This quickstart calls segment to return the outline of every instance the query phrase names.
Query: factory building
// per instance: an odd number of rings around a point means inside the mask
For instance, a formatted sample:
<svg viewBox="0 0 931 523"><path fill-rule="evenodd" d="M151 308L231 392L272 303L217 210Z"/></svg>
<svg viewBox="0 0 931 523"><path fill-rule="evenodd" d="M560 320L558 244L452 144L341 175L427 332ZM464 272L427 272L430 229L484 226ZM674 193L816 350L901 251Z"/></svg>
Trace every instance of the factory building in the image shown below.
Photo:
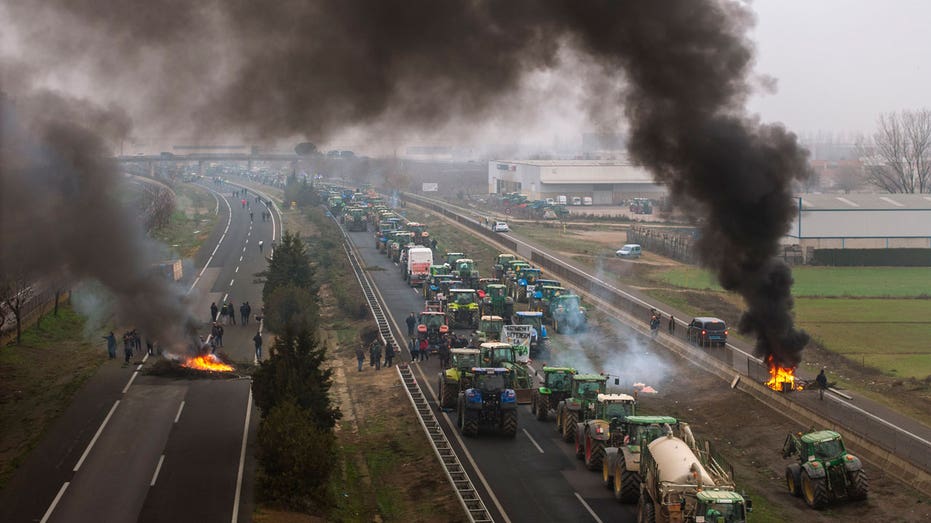
<svg viewBox="0 0 931 523"><path fill-rule="evenodd" d="M574 197L590 197L595 205L617 205L636 197L656 199L666 195L665 186L655 183L648 170L625 161L609 160L493 160L488 163L488 180L489 194L518 193L526 195L530 200L554 198L564 194L570 201Z"/></svg>
<svg viewBox="0 0 931 523"><path fill-rule="evenodd" d="M787 243L796 243L805 248L824 249L886 249L899 248L926 249L931 248L931 195L913 194L804 194L797 197L799 203L797 215L787 235Z"/></svg>

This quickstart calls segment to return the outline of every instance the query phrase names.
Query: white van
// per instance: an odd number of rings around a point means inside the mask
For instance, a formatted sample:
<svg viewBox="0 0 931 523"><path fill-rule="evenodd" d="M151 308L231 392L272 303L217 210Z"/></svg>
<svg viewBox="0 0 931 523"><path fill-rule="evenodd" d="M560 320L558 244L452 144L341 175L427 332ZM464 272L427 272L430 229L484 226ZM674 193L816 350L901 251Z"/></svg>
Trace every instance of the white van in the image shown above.
<svg viewBox="0 0 931 523"><path fill-rule="evenodd" d="M638 244L626 244L620 249L616 251L616 257L639 258L641 254L641 246Z"/></svg>
<svg viewBox="0 0 931 523"><path fill-rule="evenodd" d="M572 197L572 205L574 206L578 206L582 205L582 199L583 198L575 196L577 197Z"/></svg>
<svg viewBox="0 0 931 523"><path fill-rule="evenodd" d="M564 195L558 195L556 199L556 203L559 205L567 205L567 197Z"/></svg>
<svg viewBox="0 0 931 523"><path fill-rule="evenodd" d="M587 196L582 198L582 205L587 206L589 206L593 205L593 201L592 197Z"/></svg>
<svg viewBox="0 0 931 523"><path fill-rule="evenodd" d="M545 203L549 205L553 205L555 204L555 200L552 198L546 198L545 201Z"/></svg>
<svg viewBox="0 0 931 523"><path fill-rule="evenodd" d="M412 247L408 250L405 277L411 286L420 285L429 277L430 266L433 265L433 253L431 249L427 247Z"/></svg>

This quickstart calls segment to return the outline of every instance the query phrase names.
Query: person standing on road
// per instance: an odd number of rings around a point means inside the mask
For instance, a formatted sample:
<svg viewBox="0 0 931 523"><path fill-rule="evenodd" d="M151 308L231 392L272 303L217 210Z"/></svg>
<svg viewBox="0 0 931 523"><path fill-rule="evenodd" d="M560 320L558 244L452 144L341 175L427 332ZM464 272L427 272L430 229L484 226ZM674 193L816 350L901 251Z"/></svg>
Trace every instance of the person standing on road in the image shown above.
<svg viewBox="0 0 931 523"><path fill-rule="evenodd" d="M416 320L414 312L411 312L409 316L405 319L408 330L408 336L411 337L414 335L414 329L416 325L417 320Z"/></svg>
<svg viewBox="0 0 931 523"><path fill-rule="evenodd" d="M228 312L228 316L229 320L232 325L236 325L237 324L236 319L236 309L234 304L230 299L229 303Z"/></svg>
<svg viewBox="0 0 931 523"><path fill-rule="evenodd" d="M129 363L132 357L133 353L133 344L132 337L130 332L126 332L123 337L124 347L124 351L125 363Z"/></svg>
<svg viewBox="0 0 931 523"><path fill-rule="evenodd" d="M249 321L251 316L251 306L247 300L245 303L245 317L244 324L248 324Z"/></svg>
<svg viewBox="0 0 931 523"><path fill-rule="evenodd" d="M210 307L211 314L211 318L210 321L213 322L217 321L217 316L219 312L219 308L217 306L215 302L213 302Z"/></svg>
<svg viewBox="0 0 931 523"><path fill-rule="evenodd" d="M670 315L668 323L668 333L673 335L675 334L675 330L676 324L675 319L673 315Z"/></svg>
<svg viewBox="0 0 931 523"><path fill-rule="evenodd" d="M358 344L355 351L358 365L358 370L360 373L363 369L363 365L365 360L365 351L363 345Z"/></svg>
<svg viewBox="0 0 931 523"><path fill-rule="evenodd" d="M225 324L229 323L228 322L228 312L229 308L227 303L225 302L221 305L220 312L220 317L219 321Z"/></svg>
<svg viewBox="0 0 931 523"><path fill-rule="evenodd" d="M393 364L393 360L395 352L394 348L391 342L387 340L385 350L385 367L391 367Z"/></svg>
<svg viewBox="0 0 931 523"><path fill-rule="evenodd" d="M370 367L374 367L376 358L376 347L377 341L372 340L369 346L369 363Z"/></svg>
<svg viewBox="0 0 931 523"><path fill-rule="evenodd" d="M411 355L411 362L413 363L418 361L419 355L419 345L414 338L410 338L408 343L408 347Z"/></svg>
<svg viewBox="0 0 931 523"><path fill-rule="evenodd" d="M252 211L249 212L250 222L254 222L254 212Z"/></svg>
<svg viewBox="0 0 931 523"><path fill-rule="evenodd" d="M816 379L817 384L819 389L819 396L822 401L824 396L824 392L828 387L828 383L827 378L825 374L825 368L822 368Z"/></svg>
<svg viewBox="0 0 931 523"><path fill-rule="evenodd" d="M244 302L240 307L240 315L241 323L244 327L247 323L246 303Z"/></svg>
<svg viewBox="0 0 931 523"><path fill-rule="evenodd" d="M260 332L257 332L253 338L254 345L255 351L255 357L257 361L261 361L262 357L262 337Z"/></svg>
<svg viewBox="0 0 931 523"><path fill-rule="evenodd" d="M113 332L111 330L108 336L103 337L107 342L107 348L109 359L116 359L116 352L117 342Z"/></svg>

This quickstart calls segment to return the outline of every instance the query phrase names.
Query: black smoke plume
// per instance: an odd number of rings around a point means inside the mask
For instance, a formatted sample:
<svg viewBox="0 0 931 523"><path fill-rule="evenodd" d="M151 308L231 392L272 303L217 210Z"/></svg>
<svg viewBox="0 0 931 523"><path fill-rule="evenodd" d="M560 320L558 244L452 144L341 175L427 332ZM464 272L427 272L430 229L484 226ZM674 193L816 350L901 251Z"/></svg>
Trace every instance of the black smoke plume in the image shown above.
<svg viewBox="0 0 931 523"><path fill-rule="evenodd" d="M624 113L629 127L631 155L667 184L674 196L703 219L703 234L699 243L702 262L714 271L725 288L741 293L749 308L740 323L741 331L757 335L757 350L784 365L796 365L808 337L793 328L790 270L773 258L792 218L792 184L806 176L806 156L793 135L777 125L762 125L745 113L755 50L746 36L754 18L743 5L727 0L594 0L590 2L559 0L460 1L410 0L333 0L264 2L221 0L200 3L175 0L113 1L103 10L92 0L52 0L37 8L30 2L12 2L7 8L17 28L32 27L30 49L37 60L61 65L71 58L107 81L107 87L144 107L133 114L167 129L193 125L203 135L238 133L270 139L299 136L318 142L342 129L368 126L388 135L414 129L425 134L452 121L464 127L521 106L521 81L533 72L560 69L567 48L583 60L573 79L585 93L589 119L602 123Z"/></svg>
<svg viewBox="0 0 931 523"><path fill-rule="evenodd" d="M100 136L126 133L129 125L126 115L117 110L102 109L86 102L46 91L35 91L29 94L3 94L0 107L0 235L3 245L0 255L0 275L18 275L37 285L49 284L59 278L72 281L90 278L100 281L114 296L116 318L120 325L137 329L148 339L167 344L181 340L191 331L180 291L169 286L154 265L152 246L145 241L140 222L119 203L117 192L121 183L116 163L103 145Z"/></svg>

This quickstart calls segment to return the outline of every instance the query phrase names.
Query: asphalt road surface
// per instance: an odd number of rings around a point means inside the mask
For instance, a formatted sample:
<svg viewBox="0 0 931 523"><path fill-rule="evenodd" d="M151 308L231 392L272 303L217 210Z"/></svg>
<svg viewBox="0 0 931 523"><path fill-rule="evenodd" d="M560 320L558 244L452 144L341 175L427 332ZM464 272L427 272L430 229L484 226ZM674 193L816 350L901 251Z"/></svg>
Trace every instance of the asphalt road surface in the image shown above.
<svg viewBox="0 0 931 523"><path fill-rule="evenodd" d="M0 495L0 521L123 522L231 522L251 520L251 500L242 484L251 485L251 463L244 458L255 424L249 379L187 380L145 375L145 367L156 359L139 356L131 366L123 366L119 360L108 361L79 391L74 401L28 457ZM261 286L254 282L254 274L264 269L269 249L280 233L280 216L274 212L274 221L261 221L262 204L256 201L254 192L246 196L249 208L242 208L241 197L231 198L236 186L208 187L217 197L218 225L197 256L195 280L187 282L194 314L203 318L203 334L209 333L209 303L232 299L237 309L243 301L250 301L254 315L261 313ZM247 364L255 362L252 338L259 326L255 324L225 326L224 350L233 360ZM258 241L264 241L264 252L259 252Z"/></svg>
<svg viewBox="0 0 931 523"><path fill-rule="evenodd" d="M494 519L501 522L575 521L636 522L637 510L636 505L622 505L615 500L612 492L601 485L601 473L589 471L575 456L573 447L559 439L553 420L542 422L535 419L526 404L519 408L519 427L517 436L512 439L493 434L482 434L474 438L462 438L455 427L453 413L439 413L448 438L457 450ZM373 232L354 232L349 234L366 266L370 268L383 268L369 271L385 304L395 323L393 327L398 340L407 340L406 331L398 328L409 313L423 311L424 302L419 290L408 287L396 265L375 249ZM438 358L434 357L427 362L414 364L414 373L433 407L437 408L435 395L440 369ZM405 347L403 359L410 360Z"/></svg>

